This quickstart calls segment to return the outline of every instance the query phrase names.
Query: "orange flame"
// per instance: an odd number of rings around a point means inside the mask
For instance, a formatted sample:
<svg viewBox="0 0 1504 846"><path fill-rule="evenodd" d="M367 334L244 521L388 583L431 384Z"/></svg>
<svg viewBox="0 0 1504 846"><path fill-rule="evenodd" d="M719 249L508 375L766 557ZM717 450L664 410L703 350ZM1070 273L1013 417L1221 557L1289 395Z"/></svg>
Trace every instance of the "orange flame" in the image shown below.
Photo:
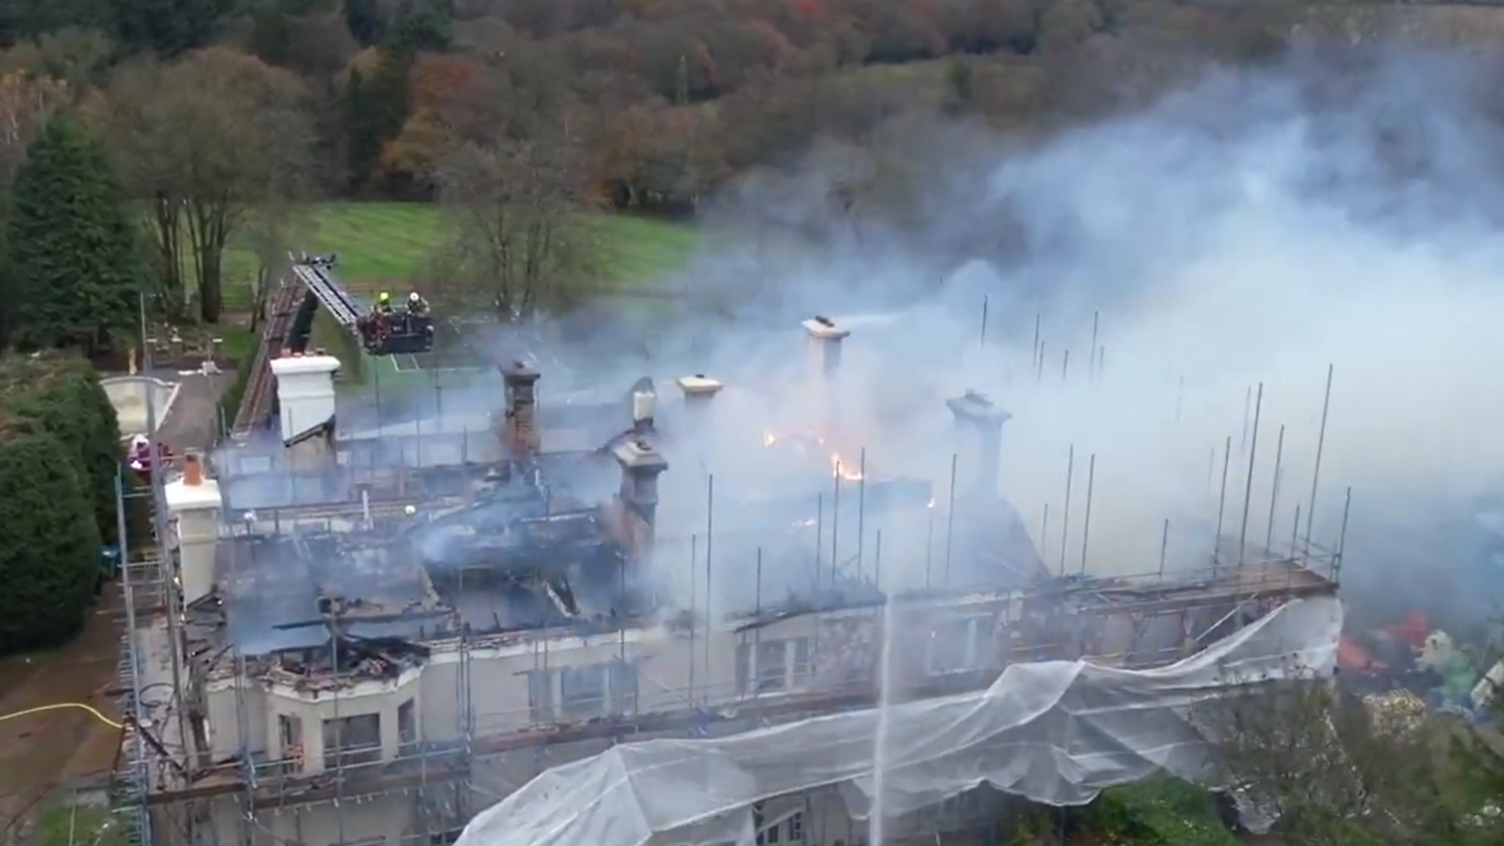
<svg viewBox="0 0 1504 846"><path fill-rule="evenodd" d="M842 457L840 453L831 450L829 457L833 477L838 477L847 481L859 481L864 478L858 464L853 464ZM772 447L782 442L786 437L770 430L764 430L761 436L762 446L767 447ZM824 438L816 434L812 434L806 437L802 436L796 436L796 442L802 445L811 443L820 445L826 449L831 448Z"/></svg>
<svg viewBox="0 0 1504 846"><path fill-rule="evenodd" d="M863 477L863 473L856 467L854 467L845 462L838 453L832 453L830 459L833 475L848 481L860 481Z"/></svg>

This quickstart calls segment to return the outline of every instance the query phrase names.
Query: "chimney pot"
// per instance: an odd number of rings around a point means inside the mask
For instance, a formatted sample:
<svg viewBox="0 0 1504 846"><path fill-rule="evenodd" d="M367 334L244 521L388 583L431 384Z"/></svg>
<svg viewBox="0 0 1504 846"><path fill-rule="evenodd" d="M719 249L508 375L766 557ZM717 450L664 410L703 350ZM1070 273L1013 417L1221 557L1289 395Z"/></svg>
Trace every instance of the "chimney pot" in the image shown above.
<svg viewBox="0 0 1504 846"><path fill-rule="evenodd" d="M184 456L184 471L183 484L190 486L198 486L203 483L204 475L200 457L196 454L190 453Z"/></svg>

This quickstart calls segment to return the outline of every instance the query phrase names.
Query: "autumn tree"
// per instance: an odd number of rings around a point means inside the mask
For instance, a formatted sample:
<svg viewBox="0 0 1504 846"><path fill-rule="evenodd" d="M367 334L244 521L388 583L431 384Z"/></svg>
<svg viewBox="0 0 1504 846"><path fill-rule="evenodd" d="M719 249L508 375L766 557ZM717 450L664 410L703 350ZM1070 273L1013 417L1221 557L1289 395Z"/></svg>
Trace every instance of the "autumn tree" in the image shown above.
<svg viewBox="0 0 1504 846"><path fill-rule="evenodd" d="M56 115L30 147L12 185L12 207L6 229L7 281L6 312L14 342L40 348L76 345L90 353L106 345L114 332L131 327L141 275L135 231L124 205L119 184L97 143L73 114Z"/></svg>
<svg viewBox="0 0 1504 846"><path fill-rule="evenodd" d="M340 104L344 125L344 144L346 179L348 187L358 190L367 187L375 176L385 146L400 134L409 113L410 75L415 58L410 52L369 49L360 53L352 60L345 77Z"/></svg>
<svg viewBox="0 0 1504 846"><path fill-rule="evenodd" d="M398 135L385 145L380 155L381 170L388 180L426 188L435 161L449 139L451 128L462 128L474 120L480 97L472 97L487 69L479 62L465 55L422 54L415 58L410 68L407 90L409 112Z"/></svg>
<svg viewBox="0 0 1504 846"><path fill-rule="evenodd" d="M107 71L115 49L114 43L102 31L69 26L16 45L0 55L0 72L7 73L17 72L33 80L54 79L66 84L72 91L80 91L100 81Z"/></svg>
<svg viewBox="0 0 1504 846"><path fill-rule="evenodd" d="M690 207L728 176L729 172L722 157L724 138L712 112L695 107L635 106L619 112L604 124L598 144L602 179L611 190L616 204L624 206L670 204Z"/></svg>
<svg viewBox="0 0 1504 846"><path fill-rule="evenodd" d="M224 49L210 49L172 66L146 62L122 72L110 89L103 119L107 138L133 196L152 202L152 227L157 267L168 292L184 288L179 275L185 251L194 273L200 318L210 323L219 321L224 302L223 256L231 240L256 206L300 193L309 170L310 128L305 89L296 77L248 55Z"/></svg>
<svg viewBox="0 0 1504 846"><path fill-rule="evenodd" d="M595 205L581 154L574 140L560 133L521 141L501 135L486 143L467 142L457 145L440 160L436 173L442 197L457 216L465 265L503 318L532 313L536 308L565 309L586 296L600 275L598 233L584 213Z"/></svg>
<svg viewBox="0 0 1504 846"><path fill-rule="evenodd" d="M8 186L25 155L26 150L58 107L67 102L69 95L68 87L58 80L42 75L34 75L22 70L10 70L0 77L0 186Z"/></svg>

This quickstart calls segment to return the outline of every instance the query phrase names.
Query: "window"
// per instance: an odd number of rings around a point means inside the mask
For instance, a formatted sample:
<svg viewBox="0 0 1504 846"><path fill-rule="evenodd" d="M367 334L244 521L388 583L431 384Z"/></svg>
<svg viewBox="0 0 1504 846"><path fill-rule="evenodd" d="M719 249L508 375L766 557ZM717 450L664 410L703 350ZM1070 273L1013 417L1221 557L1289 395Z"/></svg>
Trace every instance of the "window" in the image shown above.
<svg viewBox="0 0 1504 846"><path fill-rule="evenodd" d="M418 749L418 742L415 709L415 700L409 699L398 706L397 713L397 719L399 750L399 755L408 755L416 753Z"/></svg>
<svg viewBox="0 0 1504 846"><path fill-rule="evenodd" d="M618 660L611 665L612 674L611 685L615 714L634 714L637 710L638 686L638 669L634 663Z"/></svg>
<svg viewBox="0 0 1504 846"><path fill-rule="evenodd" d="M791 640L792 652L792 679L795 687L808 681L811 673L810 650L810 640L802 637Z"/></svg>
<svg viewBox="0 0 1504 846"><path fill-rule="evenodd" d="M982 665L983 651L980 647L991 634L990 622L987 617L975 616L939 622L932 630L927 652L928 671L932 675L942 675L979 669Z"/></svg>
<svg viewBox="0 0 1504 846"><path fill-rule="evenodd" d="M791 815L785 823L786 829L786 841L790 843L803 843L804 833L803 812L799 811Z"/></svg>
<svg viewBox="0 0 1504 846"><path fill-rule="evenodd" d="M303 768L303 736L301 719L295 715L278 714L278 730L283 768L291 772L300 772Z"/></svg>
<svg viewBox="0 0 1504 846"><path fill-rule="evenodd" d="M602 716L605 711L607 689L605 667L595 665L580 667L566 667L561 670L560 677L562 710L566 716L581 719L589 719Z"/></svg>
<svg viewBox="0 0 1504 846"><path fill-rule="evenodd" d="M795 811L769 824L766 823L761 807L757 805L754 809L754 825L756 832L756 843L760 846L780 846L780 844L798 844L803 842L804 832L803 811Z"/></svg>
<svg viewBox="0 0 1504 846"><path fill-rule="evenodd" d="M758 693L783 690L786 686L786 642L781 640L759 643L756 652L756 672L757 684L756 689Z"/></svg>
<svg viewBox="0 0 1504 846"><path fill-rule="evenodd" d="M528 672L529 718L533 724L546 724L554 721L553 686L553 672L548 670L534 670Z"/></svg>
<svg viewBox="0 0 1504 846"><path fill-rule="evenodd" d="M379 762L382 758L380 720L379 713L323 720L324 768L329 769Z"/></svg>

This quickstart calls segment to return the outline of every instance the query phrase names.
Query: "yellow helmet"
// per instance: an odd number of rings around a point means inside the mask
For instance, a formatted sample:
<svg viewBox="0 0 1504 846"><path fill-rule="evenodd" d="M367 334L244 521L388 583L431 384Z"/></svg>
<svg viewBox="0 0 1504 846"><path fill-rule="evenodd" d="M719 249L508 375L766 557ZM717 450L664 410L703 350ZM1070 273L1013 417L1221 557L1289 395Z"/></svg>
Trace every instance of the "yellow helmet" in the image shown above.
<svg viewBox="0 0 1504 846"><path fill-rule="evenodd" d="M381 292L378 296L378 302L384 303L389 302L390 298L390 294L387 292Z"/></svg>

